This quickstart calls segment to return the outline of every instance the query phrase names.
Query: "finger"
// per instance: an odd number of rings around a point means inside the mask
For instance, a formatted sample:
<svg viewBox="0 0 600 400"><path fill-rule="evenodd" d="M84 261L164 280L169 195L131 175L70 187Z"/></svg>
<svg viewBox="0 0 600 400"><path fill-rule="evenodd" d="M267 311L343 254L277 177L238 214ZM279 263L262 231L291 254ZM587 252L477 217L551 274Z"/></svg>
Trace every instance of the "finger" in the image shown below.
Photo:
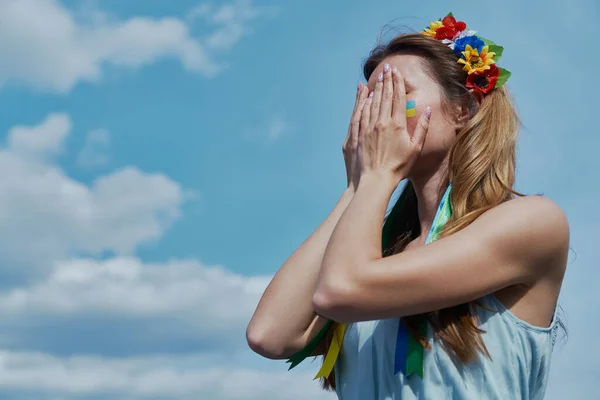
<svg viewBox="0 0 600 400"><path fill-rule="evenodd" d="M354 112L360 111L361 109L364 105L364 101L368 98L369 92L367 85L365 85L361 83L361 87L359 91L359 93L355 106Z"/></svg>
<svg viewBox="0 0 600 400"><path fill-rule="evenodd" d="M380 108L378 117L380 120L384 118L388 120L392 117L392 101L394 90L393 79L391 69L389 63L384 63L383 81L382 96Z"/></svg>
<svg viewBox="0 0 600 400"><path fill-rule="evenodd" d="M365 92L366 85L364 85L361 81L358 85L353 112L354 113L360 108L361 104L361 100L367 96L362 94ZM368 90L367 93L368 95Z"/></svg>
<svg viewBox="0 0 600 400"><path fill-rule="evenodd" d="M411 141L417 148L419 152L422 150L425 139L428 131L431 115L431 111L430 107L427 107L420 117L411 139Z"/></svg>
<svg viewBox="0 0 600 400"><path fill-rule="evenodd" d="M362 109L362 113L360 122L359 135L359 139L360 141L360 137L364 136L365 131L367 128L369 124L371 117L371 108L373 96L373 91L366 100Z"/></svg>
<svg viewBox="0 0 600 400"><path fill-rule="evenodd" d="M379 74L374 90L373 95L373 99L371 104L370 117L370 122L377 121L378 115L380 111L380 107L382 95L383 83L383 72Z"/></svg>
<svg viewBox="0 0 600 400"><path fill-rule="evenodd" d="M402 127L406 126L406 91L403 77L399 70L395 66L392 70L393 89L394 88L393 94L392 105L392 119L402 126Z"/></svg>
<svg viewBox="0 0 600 400"><path fill-rule="evenodd" d="M350 127L349 140L349 144L351 149L355 149L358 143L358 137L359 133L362 114L364 109L367 98L365 93L360 97L364 97L358 104L357 109L353 115Z"/></svg>
<svg viewBox="0 0 600 400"><path fill-rule="evenodd" d="M342 148L345 148L352 143L353 122L358 125L360 121L360 111L368 94L367 86L360 82L357 89L356 99L351 117L351 120L347 135Z"/></svg>

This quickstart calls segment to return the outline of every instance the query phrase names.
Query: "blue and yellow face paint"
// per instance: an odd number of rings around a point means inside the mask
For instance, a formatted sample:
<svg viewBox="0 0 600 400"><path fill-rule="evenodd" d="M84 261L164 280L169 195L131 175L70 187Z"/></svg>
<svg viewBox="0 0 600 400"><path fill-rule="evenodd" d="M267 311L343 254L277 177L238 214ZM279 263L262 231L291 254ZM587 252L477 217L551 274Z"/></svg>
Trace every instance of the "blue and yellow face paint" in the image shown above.
<svg viewBox="0 0 600 400"><path fill-rule="evenodd" d="M417 116L416 115L416 101L412 100L408 100L407 102L406 100L406 117L408 118Z"/></svg>

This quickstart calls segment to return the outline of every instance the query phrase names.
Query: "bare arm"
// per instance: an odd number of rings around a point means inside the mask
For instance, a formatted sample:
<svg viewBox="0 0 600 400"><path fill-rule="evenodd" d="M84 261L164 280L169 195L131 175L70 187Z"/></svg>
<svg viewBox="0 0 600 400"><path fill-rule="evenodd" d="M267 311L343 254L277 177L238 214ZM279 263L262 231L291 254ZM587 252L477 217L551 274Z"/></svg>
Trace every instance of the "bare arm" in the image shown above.
<svg viewBox="0 0 600 400"><path fill-rule="evenodd" d="M445 308L468 302L514 284L521 284L531 287L544 277L550 277L560 286L566 265L569 245L569 226L565 214L556 204L547 198L531 196L509 200L485 212L462 230L424 246L383 258L379 247L381 224L387 202L396 184L389 179L362 176L360 186L336 227L326 250L314 299L315 310L320 314L344 323L412 315Z"/></svg>
<svg viewBox="0 0 600 400"><path fill-rule="evenodd" d="M312 299L316 289L317 279L325 250L332 233L337 223L353 196L353 190L347 188L342 195L332 212L323 222L286 261L276 274L266 289L247 328L246 335L249 346L257 353L265 357L275 359L288 358L304 347L324 326L328 319L320 316L315 313L312 303Z"/></svg>
<svg viewBox="0 0 600 400"><path fill-rule="evenodd" d="M275 359L288 358L305 347L320 331L329 320L315 313L312 300L316 290L317 280L327 245L337 224L353 197L359 182L360 177L356 153L361 112L369 93L367 86L361 83L358 87L353 111L346 139L342 147L346 167L348 188L344 192L331 213L325 220L286 261L276 274L266 289L246 330L247 341L252 350L265 357ZM319 350L312 355L318 355Z"/></svg>

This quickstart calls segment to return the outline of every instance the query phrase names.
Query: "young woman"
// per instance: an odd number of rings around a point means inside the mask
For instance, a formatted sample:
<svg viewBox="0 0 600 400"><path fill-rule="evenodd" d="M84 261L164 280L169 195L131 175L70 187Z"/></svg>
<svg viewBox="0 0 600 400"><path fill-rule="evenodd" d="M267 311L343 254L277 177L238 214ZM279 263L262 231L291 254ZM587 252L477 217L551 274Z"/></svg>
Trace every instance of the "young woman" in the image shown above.
<svg viewBox="0 0 600 400"><path fill-rule="evenodd" d="M518 119L504 84L510 73L496 65L503 48L471 31L450 14L421 33L401 35L373 50L363 66L368 85L359 84L356 102L343 151L349 184L332 213L283 265L268 286L247 329L248 344L257 353L272 359L292 358L292 367L307 356L325 355L320 374L324 388L336 390L339 399L542 399L545 391L556 330L559 324L555 311L566 266L569 247L569 226L565 215L553 201L540 196L523 196L513 190ZM402 180L408 181L390 213L384 219L390 196Z"/></svg>

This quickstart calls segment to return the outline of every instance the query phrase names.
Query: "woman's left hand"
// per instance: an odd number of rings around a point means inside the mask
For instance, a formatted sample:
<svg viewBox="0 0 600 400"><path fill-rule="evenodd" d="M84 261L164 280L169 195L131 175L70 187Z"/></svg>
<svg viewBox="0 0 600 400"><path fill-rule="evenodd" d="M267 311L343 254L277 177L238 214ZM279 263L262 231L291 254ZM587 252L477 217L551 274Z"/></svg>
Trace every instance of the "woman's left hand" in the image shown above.
<svg viewBox="0 0 600 400"><path fill-rule="evenodd" d="M409 172L422 150L429 124L431 112L429 107L422 113L412 136L408 133L406 113L406 94L403 77L396 67L392 70L387 63L379 76L374 91L368 99L362 111L359 133L358 150L358 157L360 164L361 176L372 174L390 174L400 182L408 176Z"/></svg>

